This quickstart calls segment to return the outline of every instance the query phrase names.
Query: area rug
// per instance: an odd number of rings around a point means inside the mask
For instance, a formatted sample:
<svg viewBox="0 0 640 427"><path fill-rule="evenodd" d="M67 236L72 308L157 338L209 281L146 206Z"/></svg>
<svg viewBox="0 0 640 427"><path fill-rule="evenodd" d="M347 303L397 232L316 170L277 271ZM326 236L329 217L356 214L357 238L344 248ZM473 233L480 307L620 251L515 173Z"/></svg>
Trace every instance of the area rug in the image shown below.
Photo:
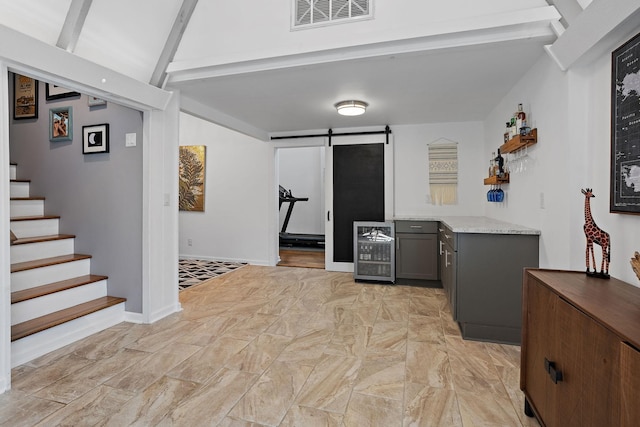
<svg viewBox="0 0 640 427"><path fill-rule="evenodd" d="M235 270L248 264L246 263L240 263L216 261L189 259L179 259L179 289L180 291L209 279L216 277Z"/></svg>

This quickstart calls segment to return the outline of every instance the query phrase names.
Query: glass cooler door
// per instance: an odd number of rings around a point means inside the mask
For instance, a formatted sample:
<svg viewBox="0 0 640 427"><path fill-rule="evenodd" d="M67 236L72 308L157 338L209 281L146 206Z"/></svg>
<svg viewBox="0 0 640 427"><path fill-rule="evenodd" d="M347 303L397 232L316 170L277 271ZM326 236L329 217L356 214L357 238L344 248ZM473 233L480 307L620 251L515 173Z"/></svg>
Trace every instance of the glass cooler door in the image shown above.
<svg viewBox="0 0 640 427"><path fill-rule="evenodd" d="M354 222L354 277L356 280L369 281L374 281L395 282L395 249L394 222Z"/></svg>

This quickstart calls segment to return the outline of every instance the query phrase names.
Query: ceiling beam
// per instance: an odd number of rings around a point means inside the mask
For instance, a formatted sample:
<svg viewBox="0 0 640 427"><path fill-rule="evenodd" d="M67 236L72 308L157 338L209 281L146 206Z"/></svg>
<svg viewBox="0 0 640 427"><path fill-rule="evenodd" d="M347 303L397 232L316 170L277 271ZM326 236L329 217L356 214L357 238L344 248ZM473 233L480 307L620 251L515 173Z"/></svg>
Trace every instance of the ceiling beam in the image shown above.
<svg viewBox="0 0 640 427"><path fill-rule="evenodd" d="M640 3L636 0L600 0L592 3L572 21L570 26L562 33L554 43L545 47L548 54L554 59L561 70L566 71L575 63L584 58L588 59L594 56L604 54L610 47L606 42L609 35L614 33L618 30L627 30L627 28L637 28L637 23L640 16Z"/></svg>
<svg viewBox="0 0 640 427"><path fill-rule="evenodd" d="M69 52L73 52L76 46L87 16L91 6L92 0L72 0L63 26L60 33L56 46Z"/></svg>
<svg viewBox="0 0 640 427"><path fill-rule="evenodd" d="M192 14L197 4L198 0L183 0L182 5L177 15L170 33L167 39L164 47L161 53L149 83L154 86L158 87L162 87L166 80L167 73L166 71L168 66L173 59Z"/></svg>

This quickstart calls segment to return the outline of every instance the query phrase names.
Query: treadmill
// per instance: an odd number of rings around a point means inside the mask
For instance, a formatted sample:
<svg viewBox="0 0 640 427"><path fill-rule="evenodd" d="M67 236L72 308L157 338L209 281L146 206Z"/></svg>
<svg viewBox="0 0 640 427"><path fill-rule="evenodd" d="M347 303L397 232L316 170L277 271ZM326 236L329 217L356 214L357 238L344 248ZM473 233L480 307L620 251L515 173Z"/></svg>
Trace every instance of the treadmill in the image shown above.
<svg viewBox="0 0 640 427"><path fill-rule="evenodd" d="M291 190L287 190L283 187L279 185L279 209L281 210L283 203L289 203L286 215L279 236L280 246L292 247L297 246L324 248L325 242L325 236L320 234L290 233L286 231L294 207L296 202L300 202L309 201L308 197L299 198L292 195Z"/></svg>

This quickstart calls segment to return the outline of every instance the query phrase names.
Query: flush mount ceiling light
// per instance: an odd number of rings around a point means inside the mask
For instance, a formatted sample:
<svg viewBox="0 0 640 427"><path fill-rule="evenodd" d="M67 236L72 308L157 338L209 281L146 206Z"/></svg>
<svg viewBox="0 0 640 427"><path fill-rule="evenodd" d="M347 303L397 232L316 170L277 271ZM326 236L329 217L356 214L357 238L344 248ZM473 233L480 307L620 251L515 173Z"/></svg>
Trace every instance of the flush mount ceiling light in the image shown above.
<svg viewBox="0 0 640 427"><path fill-rule="evenodd" d="M340 115L351 116L355 116L359 115L364 114L368 105L366 102L355 100L350 100L346 101L342 101L335 104L335 107Z"/></svg>

